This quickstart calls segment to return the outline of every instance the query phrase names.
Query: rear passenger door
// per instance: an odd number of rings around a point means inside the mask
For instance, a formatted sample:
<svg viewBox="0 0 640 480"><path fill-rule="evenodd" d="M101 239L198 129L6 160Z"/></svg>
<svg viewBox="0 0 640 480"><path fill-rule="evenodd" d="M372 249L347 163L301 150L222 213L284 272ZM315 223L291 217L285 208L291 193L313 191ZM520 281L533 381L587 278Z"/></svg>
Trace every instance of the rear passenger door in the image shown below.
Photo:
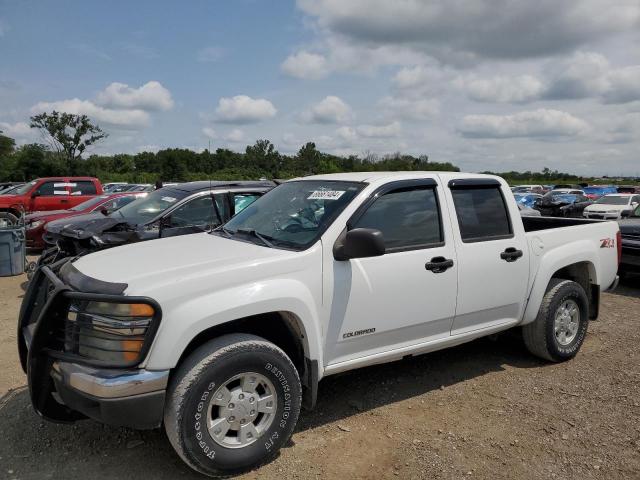
<svg viewBox="0 0 640 480"><path fill-rule="evenodd" d="M87 180L72 180L68 182L68 185L70 192L69 202L71 206L77 205L97 195L97 191L96 186L93 181Z"/></svg>
<svg viewBox="0 0 640 480"><path fill-rule="evenodd" d="M380 230L384 238L386 250L382 256L333 262L333 289L332 309L327 333L325 363L337 363L405 347L411 347L430 340L449 337L455 309L457 286L457 263L449 220L441 218L441 194L434 179L425 180L392 182L379 189L353 216L347 224L347 229L370 228Z"/></svg>
<svg viewBox="0 0 640 480"><path fill-rule="evenodd" d="M474 330L513 322L521 318L527 290L529 269L528 248L523 226L514 202L507 203L500 183L493 179L471 179L467 178L448 182L448 192L449 210L457 233L455 241L458 261L458 294L456 314L451 330L452 335L467 333Z"/></svg>

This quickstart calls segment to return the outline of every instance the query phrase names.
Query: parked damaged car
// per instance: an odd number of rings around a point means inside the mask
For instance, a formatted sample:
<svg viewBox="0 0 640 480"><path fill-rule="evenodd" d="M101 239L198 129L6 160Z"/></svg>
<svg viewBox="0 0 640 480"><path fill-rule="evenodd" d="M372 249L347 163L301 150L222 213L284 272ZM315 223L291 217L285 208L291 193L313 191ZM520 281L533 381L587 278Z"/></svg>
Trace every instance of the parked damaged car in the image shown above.
<svg viewBox="0 0 640 480"><path fill-rule="evenodd" d="M52 247L44 251L39 260L39 265L49 264L62 258L82 255L92 252L121 245L160 238L208 231L222 224L275 186L274 182L264 181L199 181L165 187L148 194L145 198L133 202L110 214L94 213L49 222L45 228L44 240Z"/></svg>
<svg viewBox="0 0 640 480"><path fill-rule="evenodd" d="M579 218L583 216L584 209L593 203L581 191L575 190L554 190L544 195L543 197L535 201L533 208L539 211L543 216L562 217L570 217Z"/></svg>

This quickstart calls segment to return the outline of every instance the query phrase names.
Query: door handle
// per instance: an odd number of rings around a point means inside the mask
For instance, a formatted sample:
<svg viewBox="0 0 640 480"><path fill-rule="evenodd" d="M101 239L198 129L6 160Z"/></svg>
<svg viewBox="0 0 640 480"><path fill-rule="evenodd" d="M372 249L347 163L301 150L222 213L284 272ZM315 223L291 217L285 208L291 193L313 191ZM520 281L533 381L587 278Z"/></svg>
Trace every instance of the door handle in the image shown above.
<svg viewBox="0 0 640 480"><path fill-rule="evenodd" d="M510 247L504 250L500 255L500 258L510 263L515 261L519 258L523 256L523 254L522 250L517 249L513 247Z"/></svg>
<svg viewBox="0 0 640 480"><path fill-rule="evenodd" d="M454 261L451 259L447 259L441 256L433 257L430 261L425 264L425 269L433 272L434 273L441 273L454 266Z"/></svg>
<svg viewBox="0 0 640 480"><path fill-rule="evenodd" d="M66 199L61 199L60 202L63 203L68 203L68 200Z"/></svg>

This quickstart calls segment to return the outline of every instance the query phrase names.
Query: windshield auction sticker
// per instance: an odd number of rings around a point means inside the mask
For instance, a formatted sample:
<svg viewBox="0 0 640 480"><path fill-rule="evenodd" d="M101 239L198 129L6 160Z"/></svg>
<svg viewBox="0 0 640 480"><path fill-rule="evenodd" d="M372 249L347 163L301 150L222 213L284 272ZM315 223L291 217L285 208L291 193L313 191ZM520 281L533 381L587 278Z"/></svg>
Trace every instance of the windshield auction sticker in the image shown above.
<svg viewBox="0 0 640 480"><path fill-rule="evenodd" d="M336 200L340 198L346 191L323 190L315 190L311 194L307 199L311 200L315 199L326 200Z"/></svg>
<svg viewBox="0 0 640 480"><path fill-rule="evenodd" d="M160 198L164 201L171 203L175 202L177 199L173 197L170 197L167 196Z"/></svg>

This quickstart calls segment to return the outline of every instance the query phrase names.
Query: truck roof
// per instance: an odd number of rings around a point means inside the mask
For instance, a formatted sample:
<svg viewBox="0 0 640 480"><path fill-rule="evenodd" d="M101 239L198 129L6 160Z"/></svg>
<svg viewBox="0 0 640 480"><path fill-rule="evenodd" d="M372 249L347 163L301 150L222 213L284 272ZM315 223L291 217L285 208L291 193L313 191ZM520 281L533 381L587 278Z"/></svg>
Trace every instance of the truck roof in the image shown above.
<svg viewBox="0 0 640 480"><path fill-rule="evenodd" d="M236 187L245 188L271 188L276 185L270 181L195 181L191 182L181 183L168 186L170 188L187 192L194 192L211 189Z"/></svg>
<svg viewBox="0 0 640 480"><path fill-rule="evenodd" d="M296 178L292 180L325 180L348 181L360 182L383 181L387 181L418 178L422 178L426 175L439 175L448 178L471 178L497 178L493 175L443 171L390 171L388 172L355 172L315 175Z"/></svg>

